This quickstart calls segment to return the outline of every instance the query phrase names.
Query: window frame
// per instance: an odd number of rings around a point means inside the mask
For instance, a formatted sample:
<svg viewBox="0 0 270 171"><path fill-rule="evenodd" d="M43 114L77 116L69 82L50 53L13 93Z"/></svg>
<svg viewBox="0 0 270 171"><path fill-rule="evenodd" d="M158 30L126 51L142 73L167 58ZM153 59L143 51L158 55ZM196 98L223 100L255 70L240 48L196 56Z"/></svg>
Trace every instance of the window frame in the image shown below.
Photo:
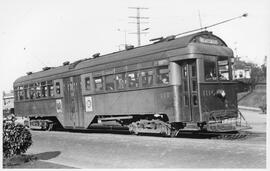
<svg viewBox="0 0 270 171"><path fill-rule="evenodd" d="M170 70L169 65L160 65L162 66L157 66L155 69L156 72L155 73L156 80L155 81L156 85L161 85L165 86L170 85ZM165 73L160 73L160 69L161 71L162 69L166 69L168 71ZM167 79L166 84L163 80L163 79ZM164 78L163 75L164 75L168 75Z"/></svg>
<svg viewBox="0 0 270 171"><path fill-rule="evenodd" d="M104 86L105 91L115 91L116 89L115 83L116 85L115 80L115 74L107 74L109 75L104 75L104 80L105 88ZM110 78L108 77L112 77L112 80L109 80L112 82L107 82L107 78ZM113 86L109 86L113 88L111 89L107 89L107 85L110 85L109 84Z"/></svg>
<svg viewBox="0 0 270 171"><path fill-rule="evenodd" d="M154 85L154 81L155 73L153 68L148 68L146 69L142 69L141 68L140 73L141 87L144 88L153 87ZM152 78L150 85L149 82L149 77L151 77L151 80ZM143 72L145 72L146 75L144 77L142 73ZM144 78L146 78L146 84L144 84L145 82L144 83ZM152 75L149 74L150 70L152 73Z"/></svg>
<svg viewBox="0 0 270 171"><path fill-rule="evenodd" d="M203 66L204 70L203 75L204 78L202 79L206 82L225 82L232 81L232 68L230 60L230 57L226 56L204 56L203 61ZM205 63L207 60L210 61L214 62L215 60L215 76L214 78L216 79L207 79L206 72L206 68ZM219 61L225 61L225 60L227 61L227 65L225 66L228 66L227 72L228 74L228 79L221 79L219 75L220 73L220 66L224 66L223 65L219 65L218 62Z"/></svg>
<svg viewBox="0 0 270 171"><path fill-rule="evenodd" d="M125 90L127 87L126 72L123 72L119 73L115 73L115 77L116 89L115 88L116 92L118 90ZM121 75L122 77L121 81L122 79L122 84L119 84L119 81L117 81L121 79L117 78L117 76L118 76ZM121 86L121 88L119 88L120 86L119 85L123 85L123 87Z"/></svg>
<svg viewBox="0 0 270 171"><path fill-rule="evenodd" d="M100 75L102 76L97 76L93 77L94 87L94 88L96 92L100 92L104 91L104 76ZM102 85L101 89L97 89L97 86L96 79L101 79L101 87Z"/></svg>
<svg viewBox="0 0 270 171"><path fill-rule="evenodd" d="M136 89L140 88L140 70L134 70L132 71L127 71L126 73L127 89ZM130 74L134 74L135 81L131 81L128 75ZM135 83L134 85L136 86L131 86L130 87L131 83Z"/></svg>

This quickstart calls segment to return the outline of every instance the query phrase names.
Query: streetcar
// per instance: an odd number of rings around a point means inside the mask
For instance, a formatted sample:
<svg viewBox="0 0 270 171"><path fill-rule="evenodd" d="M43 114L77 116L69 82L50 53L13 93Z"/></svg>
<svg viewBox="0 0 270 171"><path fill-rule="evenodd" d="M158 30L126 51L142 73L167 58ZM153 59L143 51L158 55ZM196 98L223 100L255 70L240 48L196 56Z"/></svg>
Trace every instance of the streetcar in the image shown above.
<svg viewBox="0 0 270 171"><path fill-rule="evenodd" d="M171 36L155 39L152 44L135 48L131 46L124 50L104 55L96 54L92 57L72 62L64 62L62 66L54 67L46 67L41 71L27 74L19 78L14 82L15 106L15 115L29 118L29 128L42 129L51 129L58 126L67 129L90 129L94 127L123 127L128 128L130 132L135 134L146 133L154 133L166 135L175 135L182 131L221 132L229 132L247 129L248 125L238 109L237 98L237 82L232 80L233 52L221 38L208 31L203 31L179 37Z"/></svg>

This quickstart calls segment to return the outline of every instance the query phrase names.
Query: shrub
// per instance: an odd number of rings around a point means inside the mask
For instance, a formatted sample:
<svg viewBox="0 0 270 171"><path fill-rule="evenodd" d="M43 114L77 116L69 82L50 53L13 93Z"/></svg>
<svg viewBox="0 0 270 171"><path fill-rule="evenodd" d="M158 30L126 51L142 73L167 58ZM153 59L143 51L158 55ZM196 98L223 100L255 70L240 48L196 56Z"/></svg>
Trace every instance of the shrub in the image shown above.
<svg viewBox="0 0 270 171"><path fill-rule="evenodd" d="M15 124L15 118L14 115L11 119L5 120L4 119L3 128L3 152L4 158L9 158L15 155L19 155L26 152L28 148L32 145L32 136L29 130L23 125L19 124Z"/></svg>
<svg viewBox="0 0 270 171"><path fill-rule="evenodd" d="M267 113L267 105L265 104L261 105L263 106L259 106L259 107L264 115L265 114Z"/></svg>

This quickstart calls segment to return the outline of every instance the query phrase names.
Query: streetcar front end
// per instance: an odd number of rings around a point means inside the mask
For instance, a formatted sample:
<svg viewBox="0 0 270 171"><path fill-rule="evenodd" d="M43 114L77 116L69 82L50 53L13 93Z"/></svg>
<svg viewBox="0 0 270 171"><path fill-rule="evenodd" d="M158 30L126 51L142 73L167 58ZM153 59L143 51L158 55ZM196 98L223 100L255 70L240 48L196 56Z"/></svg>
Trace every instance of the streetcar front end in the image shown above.
<svg viewBox="0 0 270 171"><path fill-rule="evenodd" d="M204 124L200 125L202 129L205 129L210 132L226 132L237 131L250 128L244 117L238 109L238 102L237 98L238 88L238 83L233 80L232 67L232 61L233 57L223 56L215 56L205 55L202 60L202 70L201 74L202 76L199 84L200 90L200 94L201 118Z"/></svg>

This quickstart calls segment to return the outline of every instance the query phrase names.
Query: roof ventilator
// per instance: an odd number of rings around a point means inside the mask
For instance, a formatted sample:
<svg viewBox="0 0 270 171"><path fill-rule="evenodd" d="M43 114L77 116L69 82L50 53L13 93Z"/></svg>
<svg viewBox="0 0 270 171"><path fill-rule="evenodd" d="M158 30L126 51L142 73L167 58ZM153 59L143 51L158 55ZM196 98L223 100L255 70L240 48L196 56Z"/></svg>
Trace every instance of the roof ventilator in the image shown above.
<svg viewBox="0 0 270 171"><path fill-rule="evenodd" d="M154 38L155 39L150 39L151 42L152 40L154 44L157 43L168 41L174 40L176 37L175 35L170 35L172 36L167 36L166 38L162 37Z"/></svg>
<svg viewBox="0 0 270 171"><path fill-rule="evenodd" d="M44 71L51 69L51 67L46 67L42 68L43 72Z"/></svg>
<svg viewBox="0 0 270 171"><path fill-rule="evenodd" d="M96 53L91 56L94 58L96 58L100 56L100 53Z"/></svg>
<svg viewBox="0 0 270 171"><path fill-rule="evenodd" d="M125 48L127 50L129 50L134 49L134 45L126 45Z"/></svg>
<svg viewBox="0 0 270 171"><path fill-rule="evenodd" d="M63 61L63 66L69 65L71 63L68 61L64 62Z"/></svg>
<svg viewBox="0 0 270 171"><path fill-rule="evenodd" d="M79 60L74 62L69 65L69 69L74 69L76 66L78 64L82 61L84 60Z"/></svg>

